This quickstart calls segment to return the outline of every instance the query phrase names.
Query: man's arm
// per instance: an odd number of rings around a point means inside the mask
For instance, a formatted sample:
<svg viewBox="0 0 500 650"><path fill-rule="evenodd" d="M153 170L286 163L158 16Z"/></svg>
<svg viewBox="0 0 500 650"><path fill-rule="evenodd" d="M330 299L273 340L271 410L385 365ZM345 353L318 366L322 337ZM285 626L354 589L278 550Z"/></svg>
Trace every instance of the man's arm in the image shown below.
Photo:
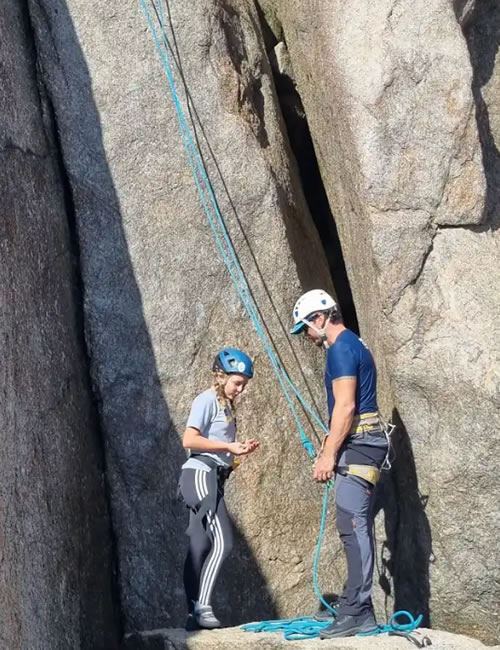
<svg viewBox="0 0 500 650"><path fill-rule="evenodd" d="M332 477L336 458L339 450L350 431L355 411L356 377L343 377L333 381L332 385L335 402L330 422L330 432L323 442L321 454L315 464L314 479L320 481L326 481Z"/></svg>

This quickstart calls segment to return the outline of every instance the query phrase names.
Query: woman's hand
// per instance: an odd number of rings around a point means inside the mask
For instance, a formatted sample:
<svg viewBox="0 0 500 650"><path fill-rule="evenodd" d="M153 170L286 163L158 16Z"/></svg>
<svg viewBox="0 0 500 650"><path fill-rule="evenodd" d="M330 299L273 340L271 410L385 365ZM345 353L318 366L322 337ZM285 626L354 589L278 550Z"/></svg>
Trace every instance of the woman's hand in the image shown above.
<svg viewBox="0 0 500 650"><path fill-rule="evenodd" d="M257 440L251 439L241 443L239 442L229 443L228 448L228 452L236 456L244 456L250 454L258 448L260 444Z"/></svg>
<svg viewBox="0 0 500 650"><path fill-rule="evenodd" d="M228 443L227 450L228 452L235 456L242 456L246 455L250 453L246 444L238 442Z"/></svg>
<svg viewBox="0 0 500 650"><path fill-rule="evenodd" d="M259 441L255 439L246 439L243 444L248 448L248 453L252 453L258 449L260 445Z"/></svg>

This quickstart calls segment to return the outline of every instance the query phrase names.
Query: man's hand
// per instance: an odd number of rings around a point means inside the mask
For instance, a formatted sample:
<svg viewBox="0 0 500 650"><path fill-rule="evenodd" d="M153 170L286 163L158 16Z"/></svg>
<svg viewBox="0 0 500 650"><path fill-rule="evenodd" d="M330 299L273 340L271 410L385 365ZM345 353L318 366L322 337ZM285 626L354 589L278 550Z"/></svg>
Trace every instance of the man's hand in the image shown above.
<svg viewBox="0 0 500 650"><path fill-rule="evenodd" d="M324 482L332 478L335 462L335 456L331 455L327 455L321 454L315 462L313 478L315 481Z"/></svg>

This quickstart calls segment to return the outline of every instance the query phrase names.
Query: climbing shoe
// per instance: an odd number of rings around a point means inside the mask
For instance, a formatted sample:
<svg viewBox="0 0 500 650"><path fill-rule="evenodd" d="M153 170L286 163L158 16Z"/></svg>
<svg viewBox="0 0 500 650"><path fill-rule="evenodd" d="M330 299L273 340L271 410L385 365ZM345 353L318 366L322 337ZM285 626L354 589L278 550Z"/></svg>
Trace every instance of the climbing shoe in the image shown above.
<svg viewBox="0 0 500 650"><path fill-rule="evenodd" d="M199 628L208 629L213 629L221 627L221 623L215 616L213 612L212 607L208 605L204 605L196 604L194 611L194 617Z"/></svg>
<svg viewBox="0 0 500 650"><path fill-rule="evenodd" d="M328 639L332 638L353 636L360 633L365 633L373 631L378 627L372 611L357 616L347 615L340 615L333 624L320 631L319 635L321 639Z"/></svg>

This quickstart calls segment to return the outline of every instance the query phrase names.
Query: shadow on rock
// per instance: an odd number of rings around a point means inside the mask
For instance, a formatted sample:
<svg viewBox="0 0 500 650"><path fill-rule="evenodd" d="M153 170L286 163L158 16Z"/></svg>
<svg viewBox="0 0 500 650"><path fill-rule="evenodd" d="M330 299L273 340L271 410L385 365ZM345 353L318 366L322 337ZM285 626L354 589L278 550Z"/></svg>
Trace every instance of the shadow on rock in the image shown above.
<svg viewBox="0 0 500 650"><path fill-rule="evenodd" d="M187 538L176 500L176 487L181 465L185 457L160 378L168 369L159 372L125 232L118 190L115 186L103 142L103 130L88 68L66 1L54 0L50 2L30 2L30 16L36 43L41 89L50 104L59 137L58 145L65 190L68 216L75 240L85 299L85 333L94 392L99 408L105 460L105 472L113 532L113 549L117 587L114 600L121 613L123 632L178 626L184 623L186 608L182 585L182 569L187 548ZM254 617L272 609L271 600L258 566L240 533L236 555L238 559L224 585L228 607L235 613L251 612ZM81 25L81 31L92 29L92 25Z"/></svg>
<svg viewBox="0 0 500 650"><path fill-rule="evenodd" d="M482 151L484 168L486 180L485 223L494 230L500 227L500 154L495 136L500 138L500 133L495 133L495 125L491 125L488 102L485 98L484 89L491 80L495 70L495 62L500 43L500 6L496 0L478 0L463 30L468 45L473 71L472 91L476 107L476 119ZM495 101L499 100L500 85L496 90Z"/></svg>
<svg viewBox="0 0 500 650"><path fill-rule="evenodd" d="M421 613L423 617L422 626L430 627L430 613L429 602L430 596L429 565L432 554L432 543L430 526L425 511L427 497L422 496L419 491L415 462L409 436L397 410L393 409L392 422L397 426L391 437L395 458L390 473L385 473L378 492L377 509L384 509L386 538L382 546L382 556L377 563L379 571L379 583L387 597L393 596L394 610L407 610L416 617ZM390 611L385 614L390 617Z"/></svg>
<svg viewBox="0 0 500 650"><path fill-rule="evenodd" d="M257 621L277 618L278 616L275 604L264 577L258 568L256 558L246 542L243 533L233 522L234 542L233 554L228 558L222 570L220 581L214 597L214 606L221 619L224 626L234 626L253 621Z"/></svg>

